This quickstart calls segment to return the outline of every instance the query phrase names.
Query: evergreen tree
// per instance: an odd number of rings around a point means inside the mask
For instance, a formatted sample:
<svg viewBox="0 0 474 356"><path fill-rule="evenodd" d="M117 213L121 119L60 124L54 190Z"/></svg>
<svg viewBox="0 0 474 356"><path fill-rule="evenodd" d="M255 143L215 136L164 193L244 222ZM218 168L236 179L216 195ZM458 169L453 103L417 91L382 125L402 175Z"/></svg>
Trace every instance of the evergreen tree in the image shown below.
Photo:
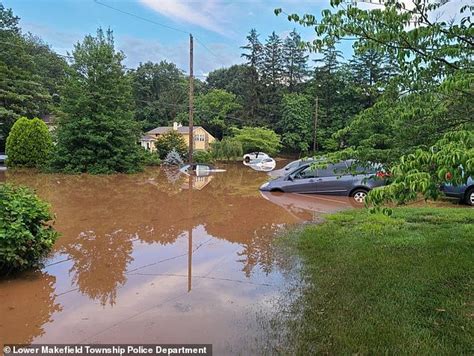
<svg viewBox="0 0 474 356"><path fill-rule="evenodd" d="M53 164L53 168L69 172L111 173L116 172L130 172L137 171L141 166L138 142L139 132L137 125L133 118L132 86L129 79L126 75L122 62L124 55L120 52L115 51L112 30L105 31L98 29L96 37L87 34L82 43L76 43L73 53L74 61L71 74L67 81L62 104L62 109L65 115L60 119L57 131L57 152Z"/></svg>
<svg viewBox="0 0 474 356"><path fill-rule="evenodd" d="M308 56L305 50L301 45L301 37L294 29L285 40L283 46L283 68L285 79L288 85L289 91L291 92L295 91L295 86L303 81L308 71L307 64Z"/></svg>
<svg viewBox="0 0 474 356"><path fill-rule="evenodd" d="M254 69L258 73L262 67L263 57L264 53L263 52L263 47L261 43L258 39L259 35L255 29L252 29L247 37L248 43L247 45L240 47L248 52L240 55L245 58L247 62L247 65Z"/></svg>
<svg viewBox="0 0 474 356"><path fill-rule="evenodd" d="M353 77L353 81L359 86L367 100L366 107L372 106L376 99L381 93L383 89L388 83L389 79L393 77L396 72L396 68L389 56L373 49L369 49L361 53L356 52L350 62L350 69Z"/></svg>
<svg viewBox="0 0 474 356"><path fill-rule="evenodd" d="M262 74L262 79L267 86L275 87L280 84L281 84L283 75L283 53L282 42L279 36L273 31L265 43L264 52Z"/></svg>

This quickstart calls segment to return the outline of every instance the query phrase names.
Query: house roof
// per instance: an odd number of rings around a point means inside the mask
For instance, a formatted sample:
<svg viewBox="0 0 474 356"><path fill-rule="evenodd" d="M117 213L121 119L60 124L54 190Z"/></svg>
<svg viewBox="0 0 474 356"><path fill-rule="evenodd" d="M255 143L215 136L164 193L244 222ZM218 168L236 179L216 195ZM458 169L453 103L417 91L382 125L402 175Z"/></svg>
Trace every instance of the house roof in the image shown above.
<svg viewBox="0 0 474 356"><path fill-rule="evenodd" d="M155 141L155 138L151 136L147 135L143 136L140 139L140 141Z"/></svg>
<svg viewBox="0 0 474 356"><path fill-rule="evenodd" d="M167 127L158 127L147 132L147 135L155 135L164 134L174 129L170 126ZM178 127L176 131L180 133L181 134L187 134L189 131L189 126L180 126L182 127ZM203 128L200 126L193 126L193 131L194 131L199 128Z"/></svg>

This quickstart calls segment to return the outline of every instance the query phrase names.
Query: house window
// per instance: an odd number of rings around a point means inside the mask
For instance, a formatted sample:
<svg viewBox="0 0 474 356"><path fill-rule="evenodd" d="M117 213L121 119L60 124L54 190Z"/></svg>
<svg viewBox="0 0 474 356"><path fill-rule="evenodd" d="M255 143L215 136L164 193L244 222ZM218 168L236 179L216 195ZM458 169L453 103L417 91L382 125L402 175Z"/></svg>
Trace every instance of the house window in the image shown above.
<svg viewBox="0 0 474 356"><path fill-rule="evenodd" d="M205 135L203 134L196 134L194 137L194 141L199 141L204 142L205 140Z"/></svg>

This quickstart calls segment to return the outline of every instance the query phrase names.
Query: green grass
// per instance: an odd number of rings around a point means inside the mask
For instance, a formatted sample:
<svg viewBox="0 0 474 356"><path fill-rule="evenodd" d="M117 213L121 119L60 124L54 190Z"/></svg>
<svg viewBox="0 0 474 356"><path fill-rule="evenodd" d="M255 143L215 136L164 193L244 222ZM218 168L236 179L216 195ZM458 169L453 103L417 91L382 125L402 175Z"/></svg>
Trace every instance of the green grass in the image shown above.
<svg viewBox="0 0 474 356"><path fill-rule="evenodd" d="M393 210L393 216L372 215L363 210L351 211L328 216L326 223L306 227L291 233L288 240L295 248L302 261L302 272L306 283L301 295L286 312L292 315L283 322L290 331L290 339L280 351L285 353L312 354L318 353L341 354L444 354L457 355L474 353L474 283L474 210L469 208L398 208Z"/></svg>

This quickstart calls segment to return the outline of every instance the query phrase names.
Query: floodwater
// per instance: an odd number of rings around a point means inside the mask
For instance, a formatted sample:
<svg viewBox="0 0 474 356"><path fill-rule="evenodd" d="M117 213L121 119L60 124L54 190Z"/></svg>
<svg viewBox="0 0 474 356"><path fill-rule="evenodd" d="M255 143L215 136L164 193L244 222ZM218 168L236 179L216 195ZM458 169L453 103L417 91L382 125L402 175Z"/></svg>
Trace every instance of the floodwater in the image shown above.
<svg viewBox="0 0 474 356"><path fill-rule="evenodd" d="M346 198L304 196L289 194L261 194L257 187L269 178L266 173L253 171L242 165L221 166L228 171L205 177L190 177L172 170L154 168L136 175L92 176L53 175L0 171L0 180L33 187L39 196L50 203L56 216L55 227L61 234L52 252L44 262L44 268L0 280L0 343L213 343L215 354L243 353L261 331L256 315L273 312L272 301L291 281L291 265L277 253L273 241L278 232L291 225L316 219L323 213L351 208Z"/></svg>

